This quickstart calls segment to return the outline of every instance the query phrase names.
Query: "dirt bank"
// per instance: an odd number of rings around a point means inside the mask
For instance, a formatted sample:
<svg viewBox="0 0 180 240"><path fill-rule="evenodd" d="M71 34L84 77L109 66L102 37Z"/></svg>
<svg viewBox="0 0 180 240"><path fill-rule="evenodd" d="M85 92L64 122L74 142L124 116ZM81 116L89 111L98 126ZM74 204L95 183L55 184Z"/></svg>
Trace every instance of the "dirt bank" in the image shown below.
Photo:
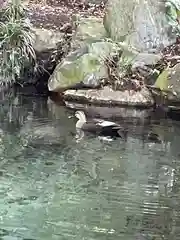
<svg viewBox="0 0 180 240"><path fill-rule="evenodd" d="M45 0L43 1L31 0L27 2L25 2L25 4L27 8L28 16L33 24L37 27L42 27L52 29L62 28L65 24L70 23L73 15L77 14L81 16L86 17L92 15L100 17L103 17L104 13L104 9L105 1L99 1L95 4L90 3L79 0L72 1L64 0L65 1L57 0Z"/></svg>

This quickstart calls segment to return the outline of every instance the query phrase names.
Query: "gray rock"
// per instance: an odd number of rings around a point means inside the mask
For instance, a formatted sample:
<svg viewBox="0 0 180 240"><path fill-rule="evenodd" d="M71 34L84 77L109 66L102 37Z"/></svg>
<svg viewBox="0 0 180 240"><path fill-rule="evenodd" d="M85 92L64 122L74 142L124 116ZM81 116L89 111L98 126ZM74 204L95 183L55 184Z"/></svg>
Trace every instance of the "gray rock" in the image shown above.
<svg viewBox="0 0 180 240"><path fill-rule="evenodd" d="M39 52L46 51L50 49L57 49L58 44L61 43L61 39L63 38L63 34L59 31L52 30L40 28L35 28L34 26L33 30L34 34L34 46L33 46L35 50Z"/></svg>
<svg viewBox="0 0 180 240"><path fill-rule="evenodd" d="M35 50L36 54L36 69L33 68L35 67L28 67L25 72L24 76L22 77L21 81L23 85L34 85L38 86L39 91L43 91L47 92L47 85L48 79L50 75L54 69L57 63L63 56L68 50L69 46L67 43L67 40L65 40L63 35L60 31L56 30L56 31L52 29L52 30L34 27L33 28L33 33L34 42L33 46Z"/></svg>
<svg viewBox="0 0 180 240"><path fill-rule="evenodd" d="M156 54L143 52L138 54L137 54L133 60L132 64L132 68L135 68L140 66L142 67L144 65L152 65L152 66L156 64L157 64L158 60L159 62L161 58L161 55L160 54Z"/></svg>
<svg viewBox="0 0 180 240"><path fill-rule="evenodd" d="M170 69L169 70L167 82L168 84L168 89L171 91L177 93L174 95L178 95L180 99L180 63L179 63L177 64L172 68Z"/></svg>
<svg viewBox="0 0 180 240"><path fill-rule="evenodd" d="M105 38L107 34L105 29L103 25L103 21L101 18L93 17L95 16L91 16L87 18L79 18L81 19L77 20L78 24L75 34L73 35L72 44L72 49L75 49L80 48L89 43L96 41L101 40Z"/></svg>

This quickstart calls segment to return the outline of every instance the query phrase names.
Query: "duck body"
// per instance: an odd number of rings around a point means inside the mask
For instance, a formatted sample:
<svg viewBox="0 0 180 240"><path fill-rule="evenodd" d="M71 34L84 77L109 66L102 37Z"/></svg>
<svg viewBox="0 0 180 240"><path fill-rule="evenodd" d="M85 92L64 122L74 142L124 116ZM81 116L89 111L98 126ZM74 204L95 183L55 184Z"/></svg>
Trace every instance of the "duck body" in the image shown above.
<svg viewBox="0 0 180 240"><path fill-rule="evenodd" d="M122 128L120 125L110 121L106 121L101 119L92 119L91 121L87 121L85 114L81 111L77 111L75 114L75 115L78 119L77 123L76 124L76 129L80 129L87 132L102 136L121 137L122 137Z"/></svg>

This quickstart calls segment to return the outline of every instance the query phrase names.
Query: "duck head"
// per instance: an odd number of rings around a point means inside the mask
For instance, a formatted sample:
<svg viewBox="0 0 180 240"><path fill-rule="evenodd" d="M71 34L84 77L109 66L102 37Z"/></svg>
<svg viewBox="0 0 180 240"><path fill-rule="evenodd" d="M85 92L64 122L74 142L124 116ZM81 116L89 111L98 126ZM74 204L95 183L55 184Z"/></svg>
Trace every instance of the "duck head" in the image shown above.
<svg viewBox="0 0 180 240"><path fill-rule="evenodd" d="M81 123L85 123L86 121L86 117L83 111L77 111L75 112L75 116Z"/></svg>

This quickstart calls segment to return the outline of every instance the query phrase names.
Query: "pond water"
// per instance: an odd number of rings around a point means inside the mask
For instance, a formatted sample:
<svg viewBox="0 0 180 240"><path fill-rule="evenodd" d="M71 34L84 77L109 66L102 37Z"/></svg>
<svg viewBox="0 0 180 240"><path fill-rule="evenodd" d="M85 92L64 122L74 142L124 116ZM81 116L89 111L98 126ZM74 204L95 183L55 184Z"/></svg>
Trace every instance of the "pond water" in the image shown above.
<svg viewBox="0 0 180 240"><path fill-rule="evenodd" d="M82 141L77 141L75 137L75 118L67 118L74 112L62 106L58 106L59 112L48 106L46 99L37 99L20 96L9 96L1 101L0 118L0 240L70 240L74 239L93 240L118 239L129 240L137 239L141 240L160 239L180 239L180 126L180 122L162 118L158 121L151 121L145 126L136 122L130 125L130 130L126 139L117 139L110 142L104 141L92 136L86 136ZM159 135L159 142L145 136L152 131Z"/></svg>

